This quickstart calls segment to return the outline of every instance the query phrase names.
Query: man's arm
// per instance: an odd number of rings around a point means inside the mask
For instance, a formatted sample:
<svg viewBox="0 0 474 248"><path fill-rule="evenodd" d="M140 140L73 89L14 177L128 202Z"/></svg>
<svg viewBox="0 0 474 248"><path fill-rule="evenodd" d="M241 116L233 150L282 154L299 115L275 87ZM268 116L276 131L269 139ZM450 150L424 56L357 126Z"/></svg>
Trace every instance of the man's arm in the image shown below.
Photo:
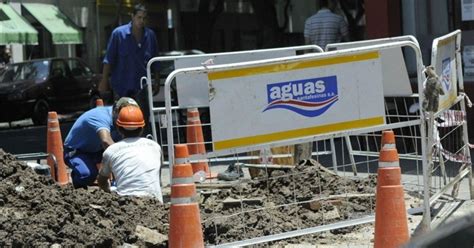
<svg viewBox="0 0 474 248"><path fill-rule="evenodd" d="M104 176L99 173L97 181L100 188L106 192L111 192L110 190L109 177Z"/></svg>
<svg viewBox="0 0 474 248"><path fill-rule="evenodd" d="M106 150L103 155L102 161L102 165L98 173L97 181L100 188L106 192L110 192L110 185L109 180L110 176L112 173L109 160L110 152Z"/></svg>
<svg viewBox="0 0 474 248"><path fill-rule="evenodd" d="M111 68L110 64L103 64L103 67L102 78L99 84L98 89L100 93L108 91L110 89L109 80L109 76L111 69Z"/></svg>
<svg viewBox="0 0 474 248"><path fill-rule="evenodd" d="M99 88L98 89L100 93L108 91L110 88L109 80L109 76L112 70L112 65L114 65L117 61L117 56L119 44L118 33L115 29L111 35L108 42L107 47L106 53L103 60L103 67L102 78L99 84Z"/></svg>
<svg viewBox="0 0 474 248"><path fill-rule="evenodd" d="M114 142L109 131L105 129L102 129L98 131L98 135L100 140L101 140L102 148L103 146L104 150L111 145L115 143Z"/></svg>

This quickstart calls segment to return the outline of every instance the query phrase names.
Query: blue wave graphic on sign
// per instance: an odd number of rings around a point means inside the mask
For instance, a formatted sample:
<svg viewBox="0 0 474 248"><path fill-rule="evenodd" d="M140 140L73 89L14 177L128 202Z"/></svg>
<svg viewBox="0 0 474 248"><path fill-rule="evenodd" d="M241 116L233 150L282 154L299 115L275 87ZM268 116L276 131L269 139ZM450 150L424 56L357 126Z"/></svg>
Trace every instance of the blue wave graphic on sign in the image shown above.
<svg viewBox="0 0 474 248"><path fill-rule="evenodd" d="M451 69L450 58L448 57L442 61L442 73L441 80L443 83L447 91L449 91L451 87Z"/></svg>
<svg viewBox="0 0 474 248"><path fill-rule="evenodd" d="M336 76L331 76L327 77L315 78L295 81L276 83L267 85L267 92L268 104L263 112L273 109L286 109L307 117L315 117L322 114L338 101L337 80Z"/></svg>

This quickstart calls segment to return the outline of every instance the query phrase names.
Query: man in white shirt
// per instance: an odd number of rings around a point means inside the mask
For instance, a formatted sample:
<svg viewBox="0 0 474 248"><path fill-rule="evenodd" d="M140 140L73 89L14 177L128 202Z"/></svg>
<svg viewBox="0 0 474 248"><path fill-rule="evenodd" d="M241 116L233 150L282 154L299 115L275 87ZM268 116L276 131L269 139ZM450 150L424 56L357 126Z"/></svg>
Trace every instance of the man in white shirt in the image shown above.
<svg viewBox="0 0 474 248"><path fill-rule="evenodd" d="M109 179L112 172L116 182L116 192L120 195L149 196L156 197L159 201L163 202L160 184L160 171L162 155L161 147L155 142L149 139L140 137L142 133L145 124L143 114L138 106L131 105L121 109L116 122L119 131L124 139L108 147L103 154L102 167L99 172L98 181L99 187L110 193L110 186Z"/></svg>

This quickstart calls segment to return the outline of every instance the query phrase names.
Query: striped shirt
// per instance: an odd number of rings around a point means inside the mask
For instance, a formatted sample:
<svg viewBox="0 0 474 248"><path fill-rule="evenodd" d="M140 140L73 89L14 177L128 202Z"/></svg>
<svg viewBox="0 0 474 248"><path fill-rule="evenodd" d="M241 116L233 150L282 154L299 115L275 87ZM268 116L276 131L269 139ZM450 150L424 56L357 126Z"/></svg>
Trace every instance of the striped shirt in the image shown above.
<svg viewBox="0 0 474 248"><path fill-rule="evenodd" d="M343 36L348 36L348 26L343 17L337 14L332 13L329 9L323 8L313 15L306 20L305 24L304 33L304 37L309 39L311 43L319 46L324 49L327 44L340 42Z"/></svg>

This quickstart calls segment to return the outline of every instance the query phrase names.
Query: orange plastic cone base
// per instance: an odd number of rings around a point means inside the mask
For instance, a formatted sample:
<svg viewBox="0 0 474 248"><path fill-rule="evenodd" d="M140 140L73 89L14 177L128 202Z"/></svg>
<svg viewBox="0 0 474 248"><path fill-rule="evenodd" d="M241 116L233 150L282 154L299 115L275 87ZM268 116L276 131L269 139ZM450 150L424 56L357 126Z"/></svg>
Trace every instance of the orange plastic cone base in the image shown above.
<svg viewBox="0 0 474 248"><path fill-rule="evenodd" d="M204 247L203 235L200 218L199 208L197 203L192 203L188 204L170 205L170 222L168 238L169 238L169 243L168 247L172 248L177 247L183 248L184 247Z"/></svg>
<svg viewBox="0 0 474 248"><path fill-rule="evenodd" d="M193 163L191 164L192 166L193 173L195 173L199 171L203 171L207 173L209 172L209 170L207 162L196 162L198 163Z"/></svg>
<svg viewBox="0 0 474 248"><path fill-rule="evenodd" d="M193 173L195 173L199 171L203 171L207 173L209 173L209 169L208 164L207 162L196 162L198 163L193 163L191 164L192 166Z"/></svg>
<svg viewBox="0 0 474 248"><path fill-rule="evenodd" d="M375 239L374 248L392 248L399 247L409 241L409 236L408 227L403 188L400 184L393 186L382 186L378 187L376 197L375 231Z"/></svg>
<svg viewBox="0 0 474 248"><path fill-rule="evenodd" d="M213 179L217 178L218 173L214 172L208 172L206 175L206 179Z"/></svg>
<svg viewBox="0 0 474 248"><path fill-rule="evenodd" d="M199 171L204 171L206 174L206 179L213 179L217 178L217 174L219 173L211 173L209 170L208 163L206 162L200 162L196 163L192 163L192 166L193 174Z"/></svg>
<svg viewBox="0 0 474 248"><path fill-rule="evenodd" d="M48 157L47 162L50 167L52 177L56 180L59 185L66 185L69 181L69 175L68 177L66 166L64 162L63 151L63 146L60 128L56 112L49 112L48 115L47 143L47 153L55 155L57 166L57 171L55 170L54 165L54 161Z"/></svg>

